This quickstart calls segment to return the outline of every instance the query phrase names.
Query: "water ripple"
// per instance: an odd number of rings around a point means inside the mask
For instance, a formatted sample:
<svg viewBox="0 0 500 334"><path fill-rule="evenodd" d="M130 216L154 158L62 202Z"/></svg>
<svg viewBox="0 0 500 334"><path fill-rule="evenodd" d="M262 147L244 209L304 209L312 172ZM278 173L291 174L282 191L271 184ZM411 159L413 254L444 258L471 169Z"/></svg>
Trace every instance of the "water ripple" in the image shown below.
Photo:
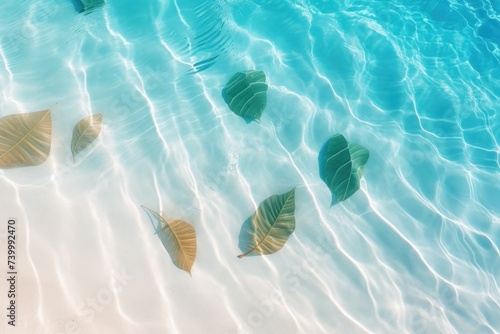
<svg viewBox="0 0 500 334"><path fill-rule="evenodd" d="M25 332L60 333L75 325L81 332L228 333L312 332L317 333L495 333L500 327L497 315L500 310L500 206L500 126L498 120L500 81L499 10L497 2L483 1L359 2L255 0L207 1L107 2L106 7L87 15L77 15L70 1L24 1L0 4L0 115L39 110L59 102L53 113L53 141L50 159L43 166L0 171L1 212L18 217L24 250L19 304L34 321L25 325ZM241 225L264 198L297 187L296 230L280 253L238 260L237 238ZM317 153L327 138L338 132L371 150L359 192L348 200L330 208L330 192L318 176ZM199 252L191 278L174 267L139 206L143 204L163 212L166 217L186 219L196 228ZM227 108L220 91L235 72L245 69L264 70L269 84L268 103L261 122L247 124ZM78 162L71 162L69 148L73 126L81 117L102 111L105 125L100 139ZM114 289L117 272L123 273L121 290ZM96 310L87 304L96 300Z"/></svg>

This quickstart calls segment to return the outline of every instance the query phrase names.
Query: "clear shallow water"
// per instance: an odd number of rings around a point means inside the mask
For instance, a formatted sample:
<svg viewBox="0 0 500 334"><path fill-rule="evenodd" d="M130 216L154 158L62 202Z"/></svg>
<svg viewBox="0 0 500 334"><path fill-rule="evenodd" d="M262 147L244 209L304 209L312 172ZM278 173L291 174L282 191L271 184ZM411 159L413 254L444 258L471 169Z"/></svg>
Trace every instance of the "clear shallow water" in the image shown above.
<svg viewBox="0 0 500 334"><path fill-rule="evenodd" d="M0 171L1 216L19 218L19 330L32 333L95 332L148 333L497 333L500 327L499 256L500 234L499 111L500 73L500 6L494 1L393 3L310 1L176 1L113 1L87 15L77 13L72 1L5 1L0 6L0 116L44 109L58 103L53 113L53 138L50 159L42 166ZM271 195L287 191L297 185L296 230L282 250L270 256L236 259L239 229L261 201ZM318 175L317 155L324 142L335 132L371 150L360 190L351 198L330 208L330 192ZM173 266L139 205L143 204L188 221L197 229L198 255L191 277ZM227 109L220 92L234 72L246 69L265 70L269 86L268 103L260 123L247 123ZM97 144L77 163L72 162L69 145L74 124L85 115L103 112L105 128Z"/></svg>

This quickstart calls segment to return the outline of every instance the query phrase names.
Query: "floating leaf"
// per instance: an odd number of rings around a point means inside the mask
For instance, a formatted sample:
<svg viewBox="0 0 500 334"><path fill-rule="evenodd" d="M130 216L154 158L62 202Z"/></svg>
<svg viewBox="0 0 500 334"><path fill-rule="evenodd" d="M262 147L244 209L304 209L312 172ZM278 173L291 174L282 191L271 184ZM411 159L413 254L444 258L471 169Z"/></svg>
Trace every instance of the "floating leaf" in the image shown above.
<svg viewBox="0 0 500 334"><path fill-rule="evenodd" d="M231 78L222 92L223 98L233 112L238 115L246 119L251 119L260 120L262 114L267 102L267 92L268 86L266 83L266 77L263 71L249 70L251 71L238 72Z"/></svg>
<svg viewBox="0 0 500 334"><path fill-rule="evenodd" d="M191 269L195 260L197 247L196 240L196 235L193 226L186 222L181 220L175 220L169 223L158 213L146 207L142 206L148 214L152 215L156 219L157 223L155 227L155 232L159 237L163 245L168 252L174 264L179 268L191 274Z"/></svg>
<svg viewBox="0 0 500 334"><path fill-rule="evenodd" d="M88 11L87 12L98 8L103 6L105 3L105 1L103 0L81 0L82 6L83 7L82 12L84 11Z"/></svg>
<svg viewBox="0 0 500 334"><path fill-rule="evenodd" d="M49 155L51 147L51 137L52 133L51 116L51 109L40 111L14 115L10 115L0 118L0 168L10 168L40 165L45 162Z"/></svg>
<svg viewBox="0 0 500 334"><path fill-rule="evenodd" d="M325 182L331 191L337 202L344 201L356 192L359 188L364 166L367 162L369 157L369 151L361 145L354 143L348 143L342 134L336 134L329 139L325 144L320 153L319 159L320 175L321 179ZM332 197L332 205L335 203Z"/></svg>
<svg viewBox="0 0 500 334"><path fill-rule="evenodd" d="M271 254L276 252L282 248L295 228L295 219L294 215L295 207L295 188L288 192L280 195L274 195L268 198L261 203L257 210L247 222L243 226L240 233L240 241L239 246L243 253L237 257L241 258L250 254L255 255Z"/></svg>
<svg viewBox="0 0 500 334"><path fill-rule="evenodd" d="M71 148L73 156L73 159L82 151L94 141L99 135L101 131L102 127L102 114L95 114L97 115L92 115L80 120L74 128L73 133Z"/></svg>

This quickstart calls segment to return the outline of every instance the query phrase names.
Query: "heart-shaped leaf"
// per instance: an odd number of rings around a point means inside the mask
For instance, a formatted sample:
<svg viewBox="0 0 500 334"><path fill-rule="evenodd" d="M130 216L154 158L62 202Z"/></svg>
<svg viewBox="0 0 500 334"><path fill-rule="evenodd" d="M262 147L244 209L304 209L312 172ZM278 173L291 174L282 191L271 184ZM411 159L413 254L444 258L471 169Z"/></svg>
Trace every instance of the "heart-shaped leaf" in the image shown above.
<svg viewBox="0 0 500 334"><path fill-rule="evenodd" d="M327 185L332 193L332 205L337 202L344 201L356 192L359 188L364 166L367 162L369 158L369 151L361 145L354 143L350 143L340 134L336 134L327 141L320 152L319 159L320 177Z"/></svg>
<svg viewBox="0 0 500 334"><path fill-rule="evenodd" d="M256 255L271 254L276 252L282 248L295 228L295 219L294 215L295 209L295 188L288 192L280 195L274 195L268 198L261 203L257 210L247 222L243 226L240 233L240 240L239 247L244 253L237 257L241 258L248 255Z"/></svg>
<svg viewBox="0 0 500 334"><path fill-rule="evenodd" d="M177 220L167 223L165 219L158 213L146 207L142 206L150 216L154 217L156 221L156 227L153 222L155 232L159 237L163 245L169 254L174 264L179 268L191 274L191 269L195 260L197 247L196 238L196 234L193 226L186 222L181 220Z"/></svg>
<svg viewBox="0 0 500 334"><path fill-rule="evenodd" d="M51 109L40 111L14 115L10 115L0 118L0 168L10 168L40 165L45 162L49 155L51 147L52 125L51 124Z"/></svg>
<svg viewBox="0 0 500 334"><path fill-rule="evenodd" d="M236 73L229 81L222 92L223 98L233 112L238 115L248 120L260 120L262 114L267 102L267 92L268 86L266 83L266 77L263 71L250 70Z"/></svg>
<svg viewBox="0 0 500 334"><path fill-rule="evenodd" d="M97 115L92 115L80 120L74 128L73 133L71 148L73 156L73 159L82 151L94 141L99 135L101 131L102 127L102 114L95 114Z"/></svg>

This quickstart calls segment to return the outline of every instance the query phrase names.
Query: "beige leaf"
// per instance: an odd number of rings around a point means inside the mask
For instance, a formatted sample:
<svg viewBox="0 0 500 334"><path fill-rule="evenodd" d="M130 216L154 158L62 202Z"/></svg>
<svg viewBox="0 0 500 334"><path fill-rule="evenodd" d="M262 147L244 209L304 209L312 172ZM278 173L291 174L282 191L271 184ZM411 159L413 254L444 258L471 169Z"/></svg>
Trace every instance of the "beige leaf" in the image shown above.
<svg viewBox="0 0 500 334"><path fill-rule="evenodd" d="M97 115L92 115L80 120L74 128L71 146L72 153L73 155L73 159L82 151L92 143L99 135L101 131L102 127L102 114L95 114Z"/></svg>
<svg viewBox="0 0 500 334"><path fill-rule="evenodd" d="M179 268L191 274L191 269L195 260L197 247L196 240L196 234L193 226L186 222L178 219L168 223L166 221L160 214L146 207L142 206L148 214L152 215L156 220L157 224L155 229L163 245L168 252L174 264Z"/></svg>
<svg viewBox="0 0 500 334"><path fill-rule="evenodd" d="M49 155L51 147L52 125L51 124L51 109L14 115L10 115L0 118L0 168L10 168L40 165L45 162Z"/></svg>
<svg viewBox="0 0 500 334"><path fill-rule="evenodd" d="M240 233L239 247L244 253L238 256L240 258L250 255L261 255L272 254L280 250L285 244L289 237L295 231L295 188L288 192L280 195L274 195L266 199L261 203L252 217L243 224Z"/></svg>

